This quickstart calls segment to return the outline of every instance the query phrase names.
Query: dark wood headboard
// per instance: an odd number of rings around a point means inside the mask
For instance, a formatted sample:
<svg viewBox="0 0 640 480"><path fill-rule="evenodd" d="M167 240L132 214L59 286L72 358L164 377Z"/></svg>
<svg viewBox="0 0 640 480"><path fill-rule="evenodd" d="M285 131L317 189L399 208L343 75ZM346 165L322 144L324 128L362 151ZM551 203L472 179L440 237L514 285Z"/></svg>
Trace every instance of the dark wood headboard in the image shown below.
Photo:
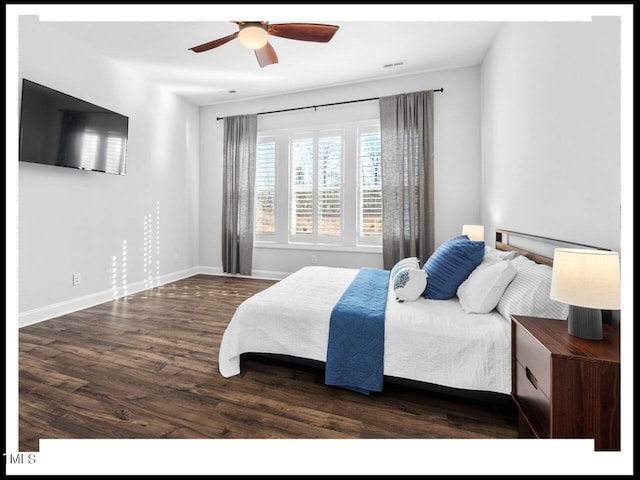
<svg viewBox="0 0 640 480"><path fill-rule="evenodd" d="M504 251L515 251L538 263L553 266L553 250L556 248L579 248L599 250L609 250L609 249L571 242L553 239L545 237L507 230L501 229L496 229L495 244L496 249Z"/></svg>

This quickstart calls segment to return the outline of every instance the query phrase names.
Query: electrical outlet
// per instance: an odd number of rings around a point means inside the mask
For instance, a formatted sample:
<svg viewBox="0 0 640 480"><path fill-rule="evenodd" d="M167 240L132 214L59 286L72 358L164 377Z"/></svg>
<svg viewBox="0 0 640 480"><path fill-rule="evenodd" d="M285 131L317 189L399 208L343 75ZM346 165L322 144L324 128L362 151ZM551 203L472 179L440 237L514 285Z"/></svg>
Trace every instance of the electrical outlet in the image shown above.
<svg viewBox="0 0 640 480"><path fill-rule="evenodd" d="M73 275L72 273L72 285L75 286L79 285L80 281L80 276L78 273L74 273Z"/></svg>
<svg viewBox="0 0 640 480"><path fill-rule="evenodd" d="M311 255L311 263L312 265L316 265L317 263L317 255Z"/></svg>

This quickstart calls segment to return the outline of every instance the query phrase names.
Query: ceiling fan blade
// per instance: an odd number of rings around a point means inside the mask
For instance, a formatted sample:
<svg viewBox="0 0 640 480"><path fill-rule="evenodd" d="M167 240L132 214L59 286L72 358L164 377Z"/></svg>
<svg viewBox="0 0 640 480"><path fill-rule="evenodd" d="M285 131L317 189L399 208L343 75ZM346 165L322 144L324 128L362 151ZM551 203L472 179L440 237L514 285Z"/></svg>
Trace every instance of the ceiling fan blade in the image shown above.
<svg viewBox="0 0 640 480"><path fill-rule="evenodd" d="M189 49L197 53L203 52L217 47L222 45L234 39L238 36L238 32L234 32L236 33L218 39Z"/></svg>
<svg viewBox="0 0 640 480"><path fill-rule="evenodd" d="M315 42L329 42L333 37L339 27L332 25L317 24L297 23L290 23L286 24L270 24L268 27L268 34L290 39Z"/></svg>
<svg viewBox="0 0 640 480"><path fill-rule="evenodd" d="M278 58L275 51L269 42L267 42L264 47L255 50L256 57L261 67L263 68L268 65L278 63Z"/></svg>

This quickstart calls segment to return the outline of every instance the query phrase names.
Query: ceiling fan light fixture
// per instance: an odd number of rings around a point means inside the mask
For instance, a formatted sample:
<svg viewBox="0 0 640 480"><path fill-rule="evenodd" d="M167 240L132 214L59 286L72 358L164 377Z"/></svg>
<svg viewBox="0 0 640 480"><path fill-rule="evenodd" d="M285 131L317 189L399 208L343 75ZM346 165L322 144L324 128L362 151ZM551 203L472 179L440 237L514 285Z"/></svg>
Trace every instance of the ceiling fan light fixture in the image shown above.
<svg viewBox="0 0 640 480"><path fill-rule="evenodd" d="M238 37L242 45L247 48L255 50L264 47L268 41L268 31L262 26L247 25L245 26L241 26Z"/></svg>
<svg viewBox="0 0 640 480"><path fill-rule="evenodd" d="M271 24L267 21L255 22L233 21L239 26L238 31L223 37L188 49L197 53L205 52L218 47L238 38L243 46L252 49L261 68L278 63L278 56L268 39L270 35L295 40L325 43L331 40L339 27L334 25L302 23Z"/></svg>

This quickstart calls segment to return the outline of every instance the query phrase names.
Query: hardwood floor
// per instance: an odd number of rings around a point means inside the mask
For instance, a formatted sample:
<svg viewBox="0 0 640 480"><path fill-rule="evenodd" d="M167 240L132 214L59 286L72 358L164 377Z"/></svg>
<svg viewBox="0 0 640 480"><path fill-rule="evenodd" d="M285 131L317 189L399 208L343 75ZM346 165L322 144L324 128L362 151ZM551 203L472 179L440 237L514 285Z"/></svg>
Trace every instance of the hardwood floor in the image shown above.
<svg viewBox="0 0 640 480"><path fill-rule="evenodd" d="M272 281L199 275L24 328L19 331L19 445L21 451L39 451L39 439L158 438L202 439L239 438L517 438L517 418L515 408L433 393L405 386L385 383L384 391L370 396L324 385L322 369L245 357L241 375L225 379L219 374L217 362L218 348L224 331L237 306L245 299L271 285Z"/></svg>

